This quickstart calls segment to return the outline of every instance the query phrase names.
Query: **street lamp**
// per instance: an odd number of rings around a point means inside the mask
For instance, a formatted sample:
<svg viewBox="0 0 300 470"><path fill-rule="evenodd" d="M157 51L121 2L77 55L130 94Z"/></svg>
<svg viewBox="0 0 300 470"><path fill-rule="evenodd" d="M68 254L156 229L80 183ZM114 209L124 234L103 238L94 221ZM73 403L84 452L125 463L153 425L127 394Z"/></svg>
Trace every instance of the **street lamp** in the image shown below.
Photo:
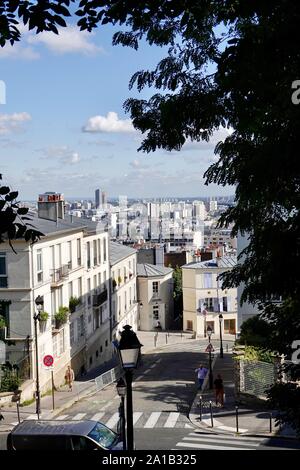
<svg viewBox="0 0 300 470"><path fill-rule="evenodd" d="M140 350L142 346L135 333L130 325L124 325L119 344L119 355L122 366L125 372L125 378L127 390L126 412L127 430L127 450L132 451L134 450L133 421L132 391L132 381L133 369L137 367L140 356Z"/></svg>
<svg viewBox="0 0 300 470"><path fill-rule="evenodd" d="M223 358L224 357L223 352L222 334L222 324L223 316L221 313L219 316L219 321L220 337L220 358Z"/></svg>
<svg viewBox="0 0 300 470"><path fill-rule="evenodd" d="M211 353L213 348L211 342L212 329L210 325L207 328L207 333L209 340L208 350L209 354L209 388L212 389L213 389L213 383L212 364L212 360Z"/></svg>
<svg viewBox="0 0 300 470"><path fill-rule="evenodd" d="M126 432L125 411L125 403L126 389L126 385L124 379L121 377L117 383L116 388L117 388L117 392L119 396L121 399L120 408L119 406L120 424L120 429L121 439L123 443L123 449L125 452L126 448Z"/></svg>
<svg viewBox="0 0 300 470"><path fill-rule="evenodd" d="M33 317L34 321L35 343L36 368L36 413L39 419L40 414L41 410L40 405L40 397L39 376L39 369L38 348L38 339L37 326L37 322L40 321L40 314L43 309L44 302L42 297L39 295L35 300L36 307L37 313L35 313Z"/></svg>

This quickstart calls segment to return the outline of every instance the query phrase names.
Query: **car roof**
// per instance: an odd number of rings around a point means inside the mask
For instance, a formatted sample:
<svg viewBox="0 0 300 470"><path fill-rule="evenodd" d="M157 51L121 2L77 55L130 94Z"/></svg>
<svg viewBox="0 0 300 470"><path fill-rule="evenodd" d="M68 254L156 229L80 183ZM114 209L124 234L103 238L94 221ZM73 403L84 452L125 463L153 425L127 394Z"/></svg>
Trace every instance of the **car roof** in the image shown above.
<svg viewBox="0 0 300 470"><path fill-rule="evenodd" d="M99 422L91 420L77 421L76 420L72 421L62 420L63 421L51 420L25 420L19 424L11 431L13 435L25 435L23 434L32 435L87 435L95 426Z"/></svg>

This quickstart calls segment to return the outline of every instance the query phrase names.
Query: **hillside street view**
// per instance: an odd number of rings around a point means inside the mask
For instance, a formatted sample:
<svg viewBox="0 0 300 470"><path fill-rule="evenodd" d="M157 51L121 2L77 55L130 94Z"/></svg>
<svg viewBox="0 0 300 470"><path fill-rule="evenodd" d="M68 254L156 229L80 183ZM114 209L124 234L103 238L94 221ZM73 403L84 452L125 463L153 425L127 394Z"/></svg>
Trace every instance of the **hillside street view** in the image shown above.
<svg viewBox="0 0 300 470"><path fill-rule="evenodd" d="M195 465L203 451L300 450L300 388L299 197L300 51L292 39L298 31L300 8L293 0L277 0L270 2L165 0L136 2L79 0L5 1L0 4L0 428L0 450L100 450L103 455L134 455L136 451L164 451L171 460L186 453L187 463Z"/></svg>

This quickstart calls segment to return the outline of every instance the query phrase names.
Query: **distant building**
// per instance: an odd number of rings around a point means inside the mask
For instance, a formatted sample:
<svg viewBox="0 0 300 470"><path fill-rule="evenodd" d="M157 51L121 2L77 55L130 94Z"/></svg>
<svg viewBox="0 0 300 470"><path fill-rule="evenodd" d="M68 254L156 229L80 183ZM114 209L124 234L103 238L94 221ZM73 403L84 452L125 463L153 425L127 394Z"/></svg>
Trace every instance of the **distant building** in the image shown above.
<svg viewBox="0 0 300 470"><path fill-rule="evenodd" d="M100 208L101 198L101 191L100 189L96 189L95 192L95 208L98 209Z"/></svg>
<svg viewBox="0 0 300 470"><path fill-rule="evenodd" d="M140 330L149 331L154 331L158 321L159 321L162 329L168 329L172 326L174 306L173 295L173 269L145 263L137 265L137 272L138 276L137 280L138 286L138 297L140 316Z"/></svg>
<svg viewBox="0 0 300 470"><path fill-rule="evenodd" d="M223 316L223 333L235 334L237 330L237 289L222 289L221 280L217 280L218 275L233 268L236 264L236 256L225 256L206 261L190 263L182 266L183 292L183 326L184 330L195 331L197 336L201 337L205 336L206 330L209 325L212 329L214 334L219 338L219 316L221 312Z"/></svg>
<svg viewBox="0 0 300 470"><path fill-rule="evenodd" d="M123 326L130 324L135 332L138 328L138 316L137 293L137 259L136 250L121 244L113 242L110 242L110 254L112 303L112 336L114 339L119 338L119 334L122 330Z"/></svg>
<svg viewBox="0 0 300 470"><path fill-rule="evenodd" d="M217 200L213 199L210 199L209 206L209 210L210 212L214 212L218 210L218 204Z"/></svg>

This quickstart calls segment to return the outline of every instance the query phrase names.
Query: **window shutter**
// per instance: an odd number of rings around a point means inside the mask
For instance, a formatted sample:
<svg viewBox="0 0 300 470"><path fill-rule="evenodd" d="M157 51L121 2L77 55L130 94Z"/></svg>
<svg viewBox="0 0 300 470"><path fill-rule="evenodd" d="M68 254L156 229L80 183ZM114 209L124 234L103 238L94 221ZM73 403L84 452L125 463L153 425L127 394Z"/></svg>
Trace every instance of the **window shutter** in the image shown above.
<svg viewBox="0 0 300 470"><path fill-rule="evenodd" d="M219 310L219 305L218 300L219 299L215 298L213 300L213 307L215 312L218 312Z"/></svg>
<svg viewBox="0 0 300 470"><path fill-rule="evenodd" d="M231 297L228 296L227 299L227 310L230 311L232 310L232 301Z"/></svg>

